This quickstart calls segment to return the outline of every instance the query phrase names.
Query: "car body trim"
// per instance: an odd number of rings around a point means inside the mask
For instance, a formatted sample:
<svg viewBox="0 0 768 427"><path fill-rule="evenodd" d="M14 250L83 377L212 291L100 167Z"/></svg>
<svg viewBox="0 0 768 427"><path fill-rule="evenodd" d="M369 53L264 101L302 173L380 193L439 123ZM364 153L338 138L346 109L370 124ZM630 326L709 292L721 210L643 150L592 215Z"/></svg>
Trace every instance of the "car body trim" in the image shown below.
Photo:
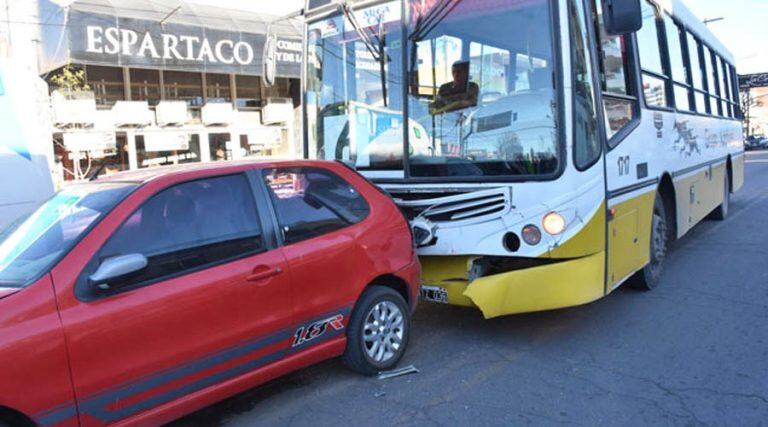
<svg viewBox="0 0 768 427"><path fill-rule="evenodd" d="M316 339L291 349L290 344L295 330L300 327L307 327L326 317L340 313L347 320L352 307L350 305L329 312L321 316L316 316L312 320L300 322L290 329L284 329L199 358L140 378L85 397L79 402L81 414L88 415L106 423L115 422L192 393L263 367L275 362L290 354L304 350L342 335L346 329L329 331ZM228 368L180 385L156 395L149 396L128 406L117 409L109 409L115 403L166 385L172 382L195 375L203 371L226 363L251 353L268 348L280 343L280 348ZM34 417L40 425L51 425L60 423L78 415L75 405L68 402L40 412Z"/></svg>

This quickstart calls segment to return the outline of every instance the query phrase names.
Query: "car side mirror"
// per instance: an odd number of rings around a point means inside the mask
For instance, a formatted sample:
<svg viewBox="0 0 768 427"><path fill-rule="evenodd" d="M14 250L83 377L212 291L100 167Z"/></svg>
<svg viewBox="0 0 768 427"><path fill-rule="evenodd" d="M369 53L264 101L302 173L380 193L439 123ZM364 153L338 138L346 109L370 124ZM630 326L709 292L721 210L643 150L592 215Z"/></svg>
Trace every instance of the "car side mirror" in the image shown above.
<svg viewBox="0 0 768 427"><path fill-rule="evenodd" d="M610 35L616 36L628 34L635 32L641 29L643 24L641 4L641 0L603 0L603 9L606 32Z"/></svg>
<svg viewBox="0 0 768 427"><path fill-rule="evenodd" d="M89 280L92 285L102 290L107 290L113 287L107 282L109 282L139 271L143 269L147 266L148 262L147 258L143 254L132 254L116 256L105 259L100 265L95 273L89 276Z"/></svg>

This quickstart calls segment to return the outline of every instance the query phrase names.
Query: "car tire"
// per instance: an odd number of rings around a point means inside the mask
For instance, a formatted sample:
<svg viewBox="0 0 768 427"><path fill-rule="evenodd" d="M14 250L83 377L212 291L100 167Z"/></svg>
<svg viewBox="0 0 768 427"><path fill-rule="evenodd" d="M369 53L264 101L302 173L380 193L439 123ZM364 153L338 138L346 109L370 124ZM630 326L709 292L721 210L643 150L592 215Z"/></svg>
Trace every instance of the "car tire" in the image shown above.
<svg viewBox="0 0 768 427"><path fill-rule="evenodd" d="M730 178L728 172L726 171L724 179L724 184L723 188L724 194L724 199L723 203L716 208L710 215L711 219L722 221L728 217L730 204Z"/></svg>
<svg viewBox="0 0 768 427"><path fill-rule="evenodd" d="M651 231L649 248L650 254L650 261L646 266L630 278L630 284L633 288L649 291L657 287L660 282L664 261L666 257L669 235L665 205L661 194L657 192L654 204L651 222Z"/></svg>
<svg viewBox="0 0 768 427"><path fill-rule="evenodd" d="M347 342L345 351L342 357L343 362L353 371L370 376L393 368L403 356L409 340L410 330L410 314L407 303L399 293L388 287L374 285L366 289L359 299L351 315L347 329Z"/></svg>

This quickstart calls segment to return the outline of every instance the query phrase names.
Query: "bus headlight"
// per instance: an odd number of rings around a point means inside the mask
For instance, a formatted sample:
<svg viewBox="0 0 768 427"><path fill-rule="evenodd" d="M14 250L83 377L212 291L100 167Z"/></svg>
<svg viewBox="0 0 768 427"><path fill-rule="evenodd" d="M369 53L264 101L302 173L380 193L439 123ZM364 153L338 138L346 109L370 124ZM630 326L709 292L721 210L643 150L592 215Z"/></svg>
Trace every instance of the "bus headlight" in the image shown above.
<svg viewBox="0 0 768 427"><path fill-rule="evenodd" d="M556 212L550 212L543 217L542 223L543 229L549 234L555 236L559 235L565 231L566 227L566 222L564 217L560 214Z"/></svg>
<svg viewBox="0 0 768 427"><path fill-rule="evenodd" d="M541 240L541 231L536 225L530 224L523 227L522 232L522 236L524 241L528 244L534 246L538 244Z"/></svg>

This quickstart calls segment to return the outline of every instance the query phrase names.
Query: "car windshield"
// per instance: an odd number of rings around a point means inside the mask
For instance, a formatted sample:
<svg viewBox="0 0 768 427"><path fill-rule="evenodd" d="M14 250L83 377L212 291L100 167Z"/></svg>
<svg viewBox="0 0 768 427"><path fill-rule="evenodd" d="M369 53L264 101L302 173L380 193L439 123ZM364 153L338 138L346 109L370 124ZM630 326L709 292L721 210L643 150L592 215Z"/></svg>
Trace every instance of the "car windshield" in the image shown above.
<svg viewBox="0 0 768 427"><path fill-rule="evenodd" d="M127 195L134 188L136 184L114 183L92 183L69 187L57 193L27 218L18 222L0 236L0 287L25 287L44 273L63 257L95 222L99 220Z"/></svg>
<svg viewBox="0 0 768 427"><path fill-rule="evenodd" d="M426 178L497 177L545 175L555 173L560 165L552 23L549 0L406 0L410 19L403 27L400 1L392 2L352 11L352 19L342 13L308 24L307 87L306 102L310 157L345 160L360 170L399 171L405 176ZM406 151L403 141L407 132L409 146Z"/></svg>

